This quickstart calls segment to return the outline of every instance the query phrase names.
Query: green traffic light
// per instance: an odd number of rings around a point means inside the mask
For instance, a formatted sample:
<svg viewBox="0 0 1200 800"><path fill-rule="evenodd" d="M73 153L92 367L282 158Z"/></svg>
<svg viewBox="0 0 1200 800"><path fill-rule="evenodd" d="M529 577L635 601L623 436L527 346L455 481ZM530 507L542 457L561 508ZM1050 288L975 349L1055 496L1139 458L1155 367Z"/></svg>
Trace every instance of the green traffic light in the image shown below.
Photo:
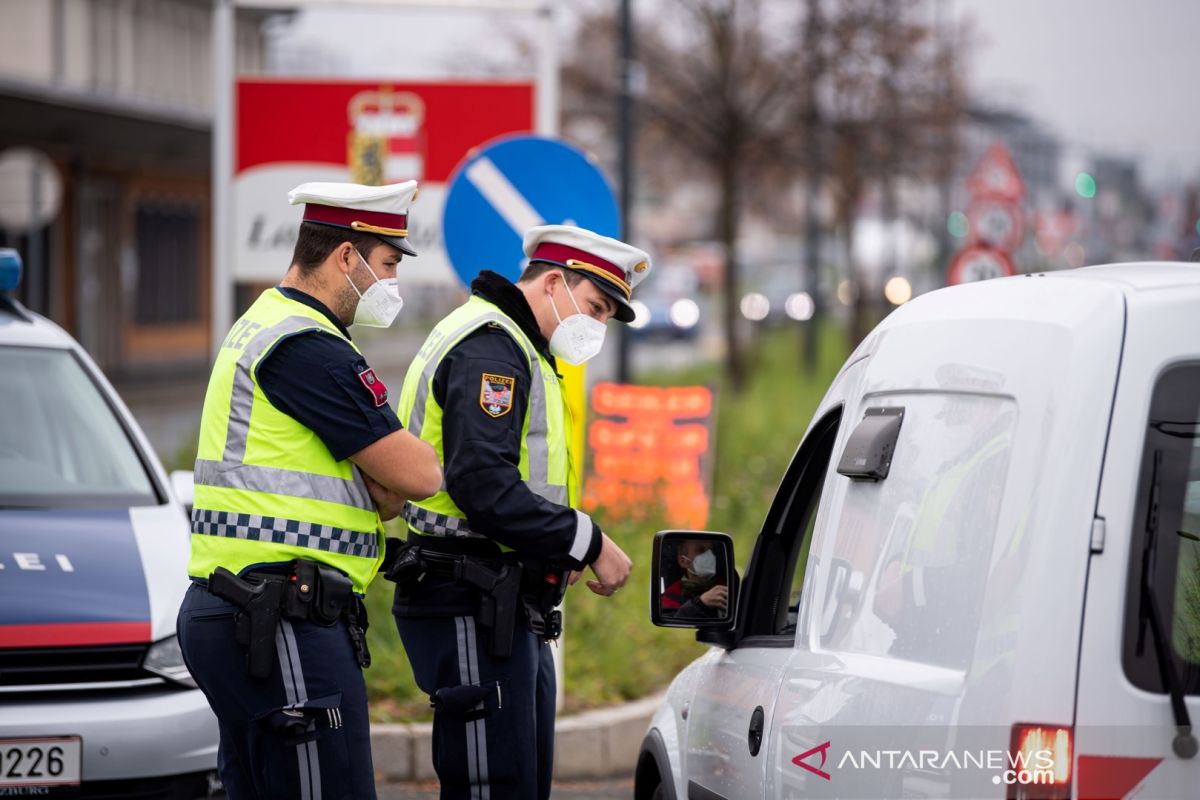
<svg viewBox="0 0 1200 800"><path fill-rule="evenodd" d="M1081 172L1076 178L1075 183L1075 189L1080 196L1086 198L1091 198L1095 196L1096 192L1096 183L1094 178L1089 174L1085 172Z"/></svg>
<svg viewBox="0 0 1200 800"><path fill-rule="evenodd" d="M964 238L969 232L969 223L965 214L956 210L950 214L948 218L947 225L948 230L951 235L958 238Z"/></svg>

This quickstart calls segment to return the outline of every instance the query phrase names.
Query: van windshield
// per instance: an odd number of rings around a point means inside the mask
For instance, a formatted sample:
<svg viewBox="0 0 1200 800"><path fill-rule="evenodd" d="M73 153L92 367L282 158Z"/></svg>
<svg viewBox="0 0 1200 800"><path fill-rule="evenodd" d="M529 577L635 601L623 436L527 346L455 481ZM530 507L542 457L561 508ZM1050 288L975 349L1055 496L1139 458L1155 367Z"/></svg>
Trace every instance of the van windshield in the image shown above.
<svg viewBox="0 0 1200 800"><path fill-rule="evenodd" d="M58 349L0 346L0 508L109 508L158 503L151 479L131 439L99 389L71 351Z"/></svg>

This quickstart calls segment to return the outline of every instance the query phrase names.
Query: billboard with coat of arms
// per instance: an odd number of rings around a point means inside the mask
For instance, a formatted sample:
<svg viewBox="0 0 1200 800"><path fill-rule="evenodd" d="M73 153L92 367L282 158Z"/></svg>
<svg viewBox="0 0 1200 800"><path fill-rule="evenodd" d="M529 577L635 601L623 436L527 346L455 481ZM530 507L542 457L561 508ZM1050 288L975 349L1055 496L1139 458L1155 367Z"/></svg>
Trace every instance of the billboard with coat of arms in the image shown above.
<svg viewBox="0 0 1200 800"><path fill-rule="evenodd" d="M302 209L287 204L287 191L306 181L343 181L376 185L416 179L421 188L409 219L409 237L420 254L413 270L406 273L405 282L443 282L455 280L441 241L441 219L447 181L457 163L473 148L501 134L531 131L534 127L535 93L533 82L414 83L243 79L238 81L233 193L234 279L245 282L275 282L284 274L290 262Z"/></svg>

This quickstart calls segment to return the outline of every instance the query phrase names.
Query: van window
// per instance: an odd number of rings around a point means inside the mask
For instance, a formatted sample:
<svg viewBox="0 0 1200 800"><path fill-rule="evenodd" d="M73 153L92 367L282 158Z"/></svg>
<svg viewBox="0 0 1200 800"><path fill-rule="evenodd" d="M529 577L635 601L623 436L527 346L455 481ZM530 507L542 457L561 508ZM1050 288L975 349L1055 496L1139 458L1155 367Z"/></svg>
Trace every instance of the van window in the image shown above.
<svg viewBox="0 0 1200 800"><path fill-rule="evenodd" d="M762 643L789 647L795 640L810 544L816 516L837 436L842 409L838 405L814 424L790 465L770 510L757 543L745 590L746 621L744 637L772 637Z"/></svg>
<svg viewBox="0 0 1200 800"><path fill-rule="evenodd" d="M865 404L904 407L905 414L888 478L878 482L849 482L833 538L821 554L830 561L824 568L817 622L821 646L831 650L890 656L939 666L966 669L973 655L989 565L1017 422L1017 405L1009 398L980 395L924 393L868 398Z"/></svg>
<svg viewBox="0 0 1200 800"><path fill-rule="evenodd" d="M157 498L149 476L129 436L97 386L70 351L57 349L0 346L0 454L0 507L55 508L111 508L157 504Z"/></svg>
<svg viewBox="0 0 1200 800"><path fill-rule="evenodd" d="M1182 365L1164 372L1156 383L1146 433L1131 541L1123 651L1124 670L1133 684L1148 691L1165 692L1147 610L1142 600L1143 564L1149 565L1148 576L1169 645L1168 649L1186 693L1200 694L1200 365ZM1157 514L1151 498L1157 488ZM1156 528L1151 540L1150 527Z"/></svg>

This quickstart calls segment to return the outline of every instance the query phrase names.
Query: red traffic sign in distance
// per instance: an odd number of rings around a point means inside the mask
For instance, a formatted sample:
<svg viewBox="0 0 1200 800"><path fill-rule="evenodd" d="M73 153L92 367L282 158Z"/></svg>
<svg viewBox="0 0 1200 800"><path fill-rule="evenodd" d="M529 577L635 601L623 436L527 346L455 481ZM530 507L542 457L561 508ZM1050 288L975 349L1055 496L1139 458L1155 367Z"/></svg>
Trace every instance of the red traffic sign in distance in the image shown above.
<svg viewBox="0 0 1200 800"><path fill-rule="evenodd" d="M1015 275L1016 271L1012 262L1008 255L1002 251L984 244L977 244L966 248L958 253L950 264L947 277L947 285L953 285Z"/></svg>
<svg viewBox="0 0 1200 800"><path fill-rule="evenodd" d="M1025 195L1025 186L1008 149L1004 145L996 143L990 147L967 180L967 188L972 196L986 196L1002 198L1012 201L1019 201Z"/></svg>
<svg viewBox="0 0 1200 800"><path fill-rule="evenodd" d="M1035 220L1036 224L1035 228L1038 247L1044 256L1051 257L1057 256L1074 233L1077 221L1074 214L1069 211L1048 211L1037 213Z"/></svg>
<svg viewBox="0 0 1200 800"><path fill-rule="evenodd" d="M969 204L967 214L973 243L984 243L1009 253L1018 249L1024 240L1025 230L1023 215L1019 204L1005 197L995 196L976 196Z"/></svg>

